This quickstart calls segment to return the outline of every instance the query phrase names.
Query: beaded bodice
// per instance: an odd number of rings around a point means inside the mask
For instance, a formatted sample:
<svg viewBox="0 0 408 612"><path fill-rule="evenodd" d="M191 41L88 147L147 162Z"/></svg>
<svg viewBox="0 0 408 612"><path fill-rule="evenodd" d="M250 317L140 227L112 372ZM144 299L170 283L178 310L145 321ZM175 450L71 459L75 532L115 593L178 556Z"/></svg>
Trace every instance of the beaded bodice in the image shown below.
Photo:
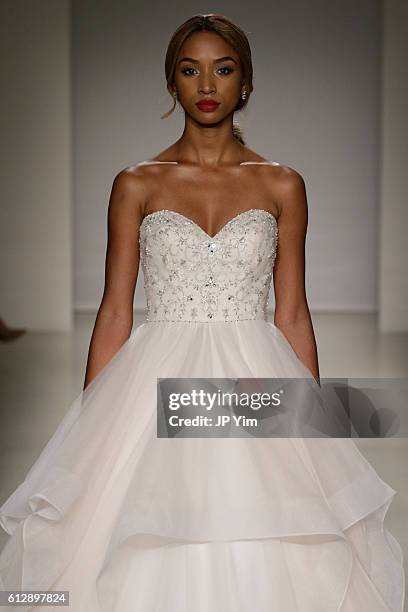
<svg viewBox="0 0 408 612"><path fill-rule="evenodd" d="M169 210L156 211L145 216L140 227L140 255L147 301L147 321L229 321L249 319L265 319L278 240L277 221L271 213L262 209L250 209L235 216L212 238L203 229L190 219L179 213Z"/></svg>

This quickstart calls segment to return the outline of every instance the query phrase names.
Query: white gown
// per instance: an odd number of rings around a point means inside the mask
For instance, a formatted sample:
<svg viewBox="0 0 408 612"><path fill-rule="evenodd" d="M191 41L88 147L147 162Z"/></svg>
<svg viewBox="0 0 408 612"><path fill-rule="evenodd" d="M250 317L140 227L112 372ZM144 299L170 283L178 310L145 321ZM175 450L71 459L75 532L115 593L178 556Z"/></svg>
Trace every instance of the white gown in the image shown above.
<svg viewBox="0 0 408 612"><path fill-rule="evenodd" d="M396 491L380 478L350 438L157 438L156 378L312 377L280 330L265 318L278 239L277 220L266 210L251 209L235 216L213 237L184 215L166 209L145 216L140 229L140 253L147 299L147 317L82 393L77 397L25 479L0 508L0 523L10 536L0 556L0 588L4 590L70 590L70 611L82 612L403 612L405 578L401 546L384 526L385 516ZM35 609L49 612L49 606Z"/></svg>

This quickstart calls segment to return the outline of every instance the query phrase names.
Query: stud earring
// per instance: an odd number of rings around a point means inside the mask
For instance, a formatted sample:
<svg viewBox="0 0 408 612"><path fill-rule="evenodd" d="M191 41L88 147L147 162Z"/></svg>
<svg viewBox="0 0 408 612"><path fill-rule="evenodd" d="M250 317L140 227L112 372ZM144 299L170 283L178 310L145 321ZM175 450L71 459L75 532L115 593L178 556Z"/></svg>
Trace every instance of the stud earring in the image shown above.
<svg viewBox="0 0 408 612"><path fill-rule="evenodd" d="M246 99L247 95L246 91L247 90L243 89L241 95L241 99L244 100Z"/></svg>

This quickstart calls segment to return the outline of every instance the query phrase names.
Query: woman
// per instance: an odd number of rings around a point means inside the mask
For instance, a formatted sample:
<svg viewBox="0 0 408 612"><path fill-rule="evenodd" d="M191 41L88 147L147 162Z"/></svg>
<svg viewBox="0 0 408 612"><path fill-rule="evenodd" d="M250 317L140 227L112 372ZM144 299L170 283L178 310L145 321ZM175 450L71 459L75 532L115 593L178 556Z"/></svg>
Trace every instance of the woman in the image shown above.
<svg viewBox="0 0 408 612"><path fill-rule="evenodd" d="M382 525L395 491L383 482L349 439L235 436L231 424L226 434L195 436L179 425L172 431L166 410L159 412L158 380L199 378L206 389L211 388L211 379L300 378L319 382L316 346L305 293L304 246L308 218L304 180L295 170L265 159L247 148L233 120L234 112L247 105L252 89L251 50L242 29L221 15L197 15L180 26L171 39L165 60L168 89L186 113L182 138L156 157L121 171L115 178L110 199L105 289L91 341L84 388L22 484L0 509L1 523L11 536L0 558L2 588L69 590L72 611L210 612L245 611L359 612L402 611L404 578L400 545ZM140 262L148 304L146 321L132 333L133 299ZM273 276L276 304L274 323L266 321L266 306Z"/></svg>

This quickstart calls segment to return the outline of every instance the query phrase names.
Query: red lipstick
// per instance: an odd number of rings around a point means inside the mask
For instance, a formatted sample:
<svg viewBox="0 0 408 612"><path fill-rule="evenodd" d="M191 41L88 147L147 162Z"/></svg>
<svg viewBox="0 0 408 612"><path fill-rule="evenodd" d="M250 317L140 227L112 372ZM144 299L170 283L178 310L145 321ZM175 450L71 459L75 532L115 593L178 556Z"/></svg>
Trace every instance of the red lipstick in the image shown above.
<svg viewBox="0 0 408 612"><path fill-rule="evenodd" d="M206 99L204 100L200 100L200 101L196 103L196 105L201 111L208 112L215 110L219 105L219 103L214 100L210 99Z"/></svg>

